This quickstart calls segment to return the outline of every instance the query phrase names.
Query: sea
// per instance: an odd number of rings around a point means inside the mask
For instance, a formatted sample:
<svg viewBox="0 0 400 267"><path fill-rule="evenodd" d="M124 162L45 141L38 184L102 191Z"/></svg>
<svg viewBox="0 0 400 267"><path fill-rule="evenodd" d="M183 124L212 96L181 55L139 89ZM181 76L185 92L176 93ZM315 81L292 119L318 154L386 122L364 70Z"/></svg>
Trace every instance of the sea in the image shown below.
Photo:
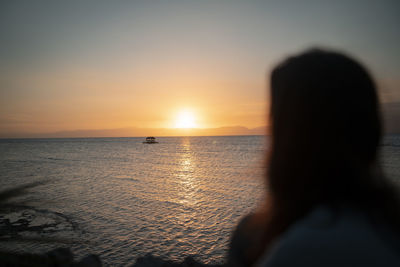
<svg viewBox="0 0 400 267"><path fill-rule="evenodd" d="M265 157L270 138L263 136L218 136L212 137L159 137L156 144L143 144L144 138L82 138L60 139L0 139L0 187L2 191L34 182L41 182L35 186L27 189L22 194L6 201L18 207L0 215L0 228L6 224L13 230L8 233L0 232L0 250L19 252L42 253L58 247L69 247L78 259L89 254L98 254L105 266L125 266L134 264L137 258L150 254L164 259L180 261L188 255L203 263L216 264L225 262L231 235L240 219L256 209L264 199L266 190L264 185ZM400 135L387 135L383 140L380 151L382 165L387 177L400 185Z"/></svg>

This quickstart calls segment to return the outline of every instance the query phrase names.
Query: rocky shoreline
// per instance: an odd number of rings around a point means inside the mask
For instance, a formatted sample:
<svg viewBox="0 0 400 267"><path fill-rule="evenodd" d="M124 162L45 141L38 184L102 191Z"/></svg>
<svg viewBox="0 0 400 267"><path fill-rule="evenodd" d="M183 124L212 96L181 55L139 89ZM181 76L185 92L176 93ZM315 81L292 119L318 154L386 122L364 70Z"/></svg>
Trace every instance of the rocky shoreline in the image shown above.
<svg viewBox="0 0 400 267"><path fill-rule="evenodd" d="M32 266L58 266L81 267L85 266L88 267L99 267L103 265L100 259L97 255L89 255L78 261L74 259L74 255L69 248L59 248L43 254L18 253L6 252L0 252L0 265L5 266L19 266L23 267ZM134 264L130 267L222 267L222 265L209 265L198 262L191 256L186 257L183 261L177 262L163 259L150 254L143 257L138 258Z"/></svg>
<svg viewBox="0 0 400 267"><path fill-rule="evenodd" d="M70 266L75 267L79 266L96 267L103 265L99 255L88 255L77 261L68 245L74 244L82 242L79 237L82 232L74 221L63 214L47 210L40 209L7 201L11 198L25 194L25 190L33 187L44 182L39 182L25 185L1 192L0 193L0 242L7 245L7 242L26 242L54 244L64 244L65 247L54 249L44 253L32 253L16 252L8 250L0 249L0 266ZM180 262L166 260L149 254L137 259L131 266L137 267L215 267L223 265L214 265L204 264L197 261L191 256L186 257Z"/></svg>
<svg viewBox="0 0 400 267"><path fill-rule="evenodd" d="M15 241L50 242L73 243L76 234L79 230L77 224L64 215L57 213L26 206L14 206L2 211L0 215L0 242ZM46 253L40 254L24 253L20 253L5 251L0 251L0 265L11 266L83 266L94 267L103 266L99 256L95 255L88 255L80 260L76 260L70 248L57 248ZM138 258L132 267L204 267L208 266L215 267L222 265L209 265L198 262L191 256L186 257L180 262L167 260L148 254L148 255Z"/></svg>

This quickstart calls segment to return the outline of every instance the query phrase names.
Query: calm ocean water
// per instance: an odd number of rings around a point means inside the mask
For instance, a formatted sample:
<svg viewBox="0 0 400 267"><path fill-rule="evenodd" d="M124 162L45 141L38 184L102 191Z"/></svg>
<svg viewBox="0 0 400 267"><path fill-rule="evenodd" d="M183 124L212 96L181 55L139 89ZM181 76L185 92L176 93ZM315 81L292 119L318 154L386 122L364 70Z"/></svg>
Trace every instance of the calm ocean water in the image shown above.
<svg viewBox="0 0 400 267"><path fill-rule="evenodd" d="M74 243L68 245L78 257L92 253L98 254L106 265L132 265L138 257L151 253L168 259L181 260L188 255L195 255L196 259L205 263L220 263L224 261L231 233L240 218L256 208L262 199L264 191L262 178L263 168L263 155L269 141L262 136L243 136L239 137L172 137L158 138L159 144L142 144L143 138L38 139L22 140L0 140L0 185L2 189L34 181L49 180L47 184L31 189L31 193L23 197L33 207L0 216L3 221L7 219L16 226L21 218L27 220L31 226L42 226L39 231L25 231L18 234L22 236L68 238ZM400 182L400 135L385 136L381 149L384 169L391 179ZM42 252L64 245L9 242L0 242L0 248L15 251Z"/></svg>

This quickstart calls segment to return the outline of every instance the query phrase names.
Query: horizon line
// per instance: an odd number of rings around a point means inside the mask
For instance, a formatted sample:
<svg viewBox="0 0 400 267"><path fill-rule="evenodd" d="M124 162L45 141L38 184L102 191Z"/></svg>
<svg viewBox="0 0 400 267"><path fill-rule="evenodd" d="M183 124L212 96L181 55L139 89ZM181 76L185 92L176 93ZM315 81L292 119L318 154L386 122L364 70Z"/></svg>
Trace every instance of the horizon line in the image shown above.
<svg viewBox="0 0 400 267"><path fill-rule="evenodd" d="M150 136L83 136L81 137L0 137L0 140L5 140L26 139L96 139L113 138L117 139L118 138L145 138ZM170 135L160 136L154 135L154 137L159 138L169 138L174 137L178 138L185 137L236 137L257 136L270 136L270 134L249 134L245 135L239 134L234 134L230 135L179 135Z"/></svg>
<svg viewBox="0 0 400 267"><path fill-rule="evenodd" d="M52 138L105 138L109 137L122 138L155 136L160 137L172 137L195 136L242 136L261 135L265 135L269 130L267 125L254 127L255 128L249 128L245 126L236 125L234 126L226 126L210 128L150 128L132 127L97 129L87 129L65 130L49 132L7 132L0 133L0 139L29 139Z"/></svg>

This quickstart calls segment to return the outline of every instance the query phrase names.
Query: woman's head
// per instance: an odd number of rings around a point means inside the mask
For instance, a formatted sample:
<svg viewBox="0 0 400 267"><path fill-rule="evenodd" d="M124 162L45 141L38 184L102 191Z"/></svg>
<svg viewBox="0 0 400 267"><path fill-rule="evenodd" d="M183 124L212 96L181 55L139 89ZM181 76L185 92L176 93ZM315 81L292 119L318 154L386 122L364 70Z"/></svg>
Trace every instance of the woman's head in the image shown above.
<svg viewBox="0 0 400 267"><path fill-rule="evenodd" d="M312 202L329 201L333 198L347 198L353 196L365 185L372 182L371 170L376 158L377 150L381 134L380 114L377 94L374 82L364 67L353 59L340 53L314 49L288 59L276 67L271 74L271 102L272 144L268 179L272 194L289 201L285 196L289 196L294 201Z"/></svg>
<svg viewBox="0 0 400 267"><path fill-rule="evenodd" d="M366 212L372 221L386 221L400 233L400 199L396 190L377 170L377 151L381 135L381 127L379 105L375 84L366 70L360 63L341 53L314 49L287 59L273 70L271 76L271 105L272 143L268 160L267 184L269 188L264 212L252 217L248 228L256 229L257 225L262 225L263 233L246 251L245 264L250 265L255 262L288 227L305 215L317 205L323 204L339 210L342 206L350 205Z"/></svg>

